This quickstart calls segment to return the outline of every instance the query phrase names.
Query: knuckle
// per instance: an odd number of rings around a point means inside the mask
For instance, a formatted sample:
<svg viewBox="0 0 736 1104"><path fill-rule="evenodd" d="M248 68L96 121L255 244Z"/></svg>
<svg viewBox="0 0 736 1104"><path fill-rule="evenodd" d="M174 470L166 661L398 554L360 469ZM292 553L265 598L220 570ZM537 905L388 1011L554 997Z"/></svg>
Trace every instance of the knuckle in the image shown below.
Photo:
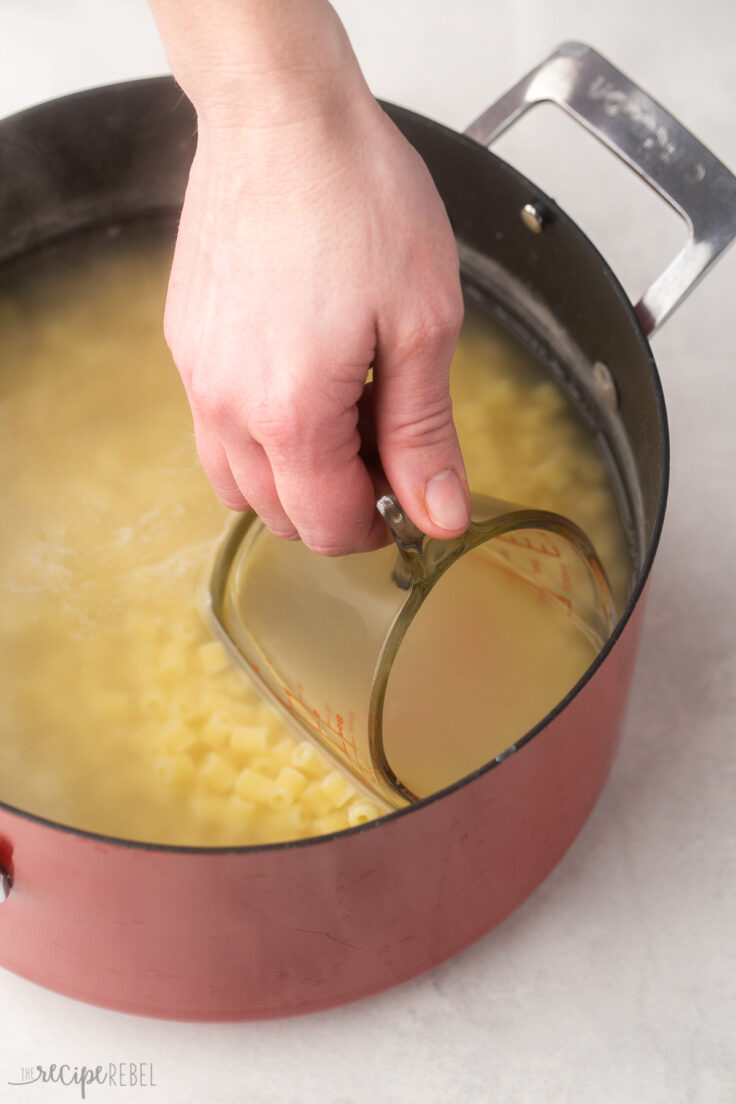
<svg viewBox="0 0 736 1104"><path fill-rule="evenodd" d="M295 419L284 410L273 410L257 409L248 416L248 429L252 438L269 451L275 451L280 453L288 449L298 435L298 426Z"/></svg>
<svg viewBox="0 0 736 1104"><path fill-rule="evenodd" d="M293 542L299 540L299 534L293 526L287 523L280 523L262 518L267 527L272 535L280 539Z"/></svg>
<svg viewBox="0 0 736 1104"><path fill-rule="evenodd" d="M338 513L323 517L320 523L311 519L309 525L300 525L300 535L305 546L318 555L334 558L365 550L370 546L374 536L376 514L375 501L371 493L369 502L359 509L353 509L348 506L342 507Z"/></svg>
<svg viewBox="0 0 736 1104"><path fill-rule="evenodd" d="M453 287L446 290L435 310L438 323L445 334L457 336L464 318L464 302L461 287L458 280Z"/></svg>
<svg viewBox="0 0 736 1104"><path fill-rule="evenodd" d="M336 538L327 538L323 536L313 535L302 536L302 541L309 550L319 555L331 558L339 557L354 551L353 542Z"/></svg>
<svg viewBox="0 0 736 1104"><path fill-rule="evenodd" d="M420 317L400 342L401 349L407 356L431 352L456 340L464 317L464 308L462 296L458 289L458 294L448 293L434 300L431 306L425 307Z"/></svg>
<svg viewBox="0 0 736 1104"><path fill-rule="evenodd" d="M405 408L398 412L386 427L385 431L386 437L390 444L403 448L430 448L447 443L449 437L454 436L454 425L452 415L452 402L448 394L424 403L420 408L416 407L412 410Z"/></svg>
<svg viewBox="0 0 736 1104"><path fill-rule="evenodd" d="M195 413L213 423L219 425L227 421L230 413L233 408L233 402L226 388L212 374L199 371L194 371L191 376L188 389L191 406Z"/></svg>
<svg viewBox="0 0 736 1104"><path fill-rule="evenodd" d="M248 414L247 427L252 437L268 451L281 455L289 454L305 445L309 436L307 421L303 407L294 395L288 394L277 399L273 397L267 402L262 402L254 406Z"/></svg>

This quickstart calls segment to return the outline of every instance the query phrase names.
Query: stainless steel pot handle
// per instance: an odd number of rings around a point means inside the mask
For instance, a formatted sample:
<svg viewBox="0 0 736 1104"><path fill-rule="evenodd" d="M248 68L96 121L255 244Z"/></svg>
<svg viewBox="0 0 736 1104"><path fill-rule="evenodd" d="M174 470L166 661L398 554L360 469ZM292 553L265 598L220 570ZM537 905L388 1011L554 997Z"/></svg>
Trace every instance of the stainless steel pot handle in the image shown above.
<svg viewBox="0 0 736 1104"><path fill-rule="evenodd" d="M595 51L582 43L564 43L466 128L465 134L487 147L530 107L541 102L554 102L581 123L631 167L661 195L685 220L691 232L684 248L646 292L634 309L647 336L652 334L689 293L736 237L736 177L668 112Z"/></svg>

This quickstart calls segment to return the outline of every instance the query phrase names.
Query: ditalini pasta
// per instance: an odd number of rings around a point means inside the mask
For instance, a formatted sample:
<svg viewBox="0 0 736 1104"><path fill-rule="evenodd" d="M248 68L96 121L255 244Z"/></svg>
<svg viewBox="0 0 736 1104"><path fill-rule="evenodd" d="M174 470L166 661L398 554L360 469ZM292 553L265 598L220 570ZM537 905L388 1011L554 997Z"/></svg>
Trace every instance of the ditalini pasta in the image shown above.
<svg viewBox="0 0 736 1104"><path fill-rule="evenodd" d="M149 842L217 846L278 842L361 827L387 811L311 745L290 732L233 665L222 645L211 639L196 610L195 595L227 515L209 488L196 456L188 406L160 334L169 248L123 236L65 245L8 276L0 286L0 503L3 615L0 627L0 800L82 829ZM455 412L471 484L477 491L566 513L592 537L620 602L626 594L628 563L626 544L606 469L591 436L560 390L504 330L469 319L452 367Z"/></svg>

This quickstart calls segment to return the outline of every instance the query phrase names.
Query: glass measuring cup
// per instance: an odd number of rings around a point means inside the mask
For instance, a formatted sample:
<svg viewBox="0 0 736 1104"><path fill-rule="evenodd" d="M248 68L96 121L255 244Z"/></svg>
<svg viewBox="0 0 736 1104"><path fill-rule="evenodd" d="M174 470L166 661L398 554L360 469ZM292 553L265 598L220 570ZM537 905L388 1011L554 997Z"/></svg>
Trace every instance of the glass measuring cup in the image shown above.
<svg viewBox="0 0 736 1104"><path fill-rule="evenodd" d="M466 533L452 541L425 537L407 517L393 494L383 496L377 504L395 543L378 551L332 559L314 554L299 542L287 542L273 536L253 512L238 516L228 528L216 554L205 602L210 623L236 660L248 670L265 696L291 719L302 735L315 741L371 791L398 807L447 785L495 756L477 735L476 715L452 725L469 705L492 726L484 698L504 691L481 644L496 635L500 655L513 634L512 622L494 624L494 611L502 604L513 612L523 601L545 615L546 651L572 645L582 653L581 668L542 712L513 735L518 739L567 693L603 645L614 624L613 602L605 573L583 531L562 516L542 510L526 509L480 495L472 495L472 521ZM441 722L447 737L423 748L421 738L388 740L384 726L387 704L399 737L410 730L418 699L454 680L446 677L445 647L455 667L461 702L450 703ZM403 702L401 688L393 692L392 670L398 671L412 639L420 644L419 689L414 701ZM430 625L429 639L408 635L431 593L445 591L444 577L453 582L438 621ZM531 680L541 677L545 652L536 664L528 662L528 643L521 640L523 663ZM460 730L473 733L472 748L459 754ZM480 599L490 580L495 598L484 604ZM438 710L430 704L424 727L431 727ZM481 627L469 625L479 611Z"/></svg>

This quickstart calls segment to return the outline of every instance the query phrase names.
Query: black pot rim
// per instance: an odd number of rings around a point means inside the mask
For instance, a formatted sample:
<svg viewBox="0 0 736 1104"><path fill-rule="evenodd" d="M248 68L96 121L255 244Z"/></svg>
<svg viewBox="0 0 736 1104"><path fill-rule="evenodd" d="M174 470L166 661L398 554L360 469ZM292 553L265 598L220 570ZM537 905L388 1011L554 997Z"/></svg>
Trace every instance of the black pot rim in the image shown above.
<svg viewBox="0 0 736 1104"><path fill-rule="evenodd" d="M416 113L381 101L384 108L394 117L412 118L435 129L449 141L466 143L478 153L495 162L497 171L512 174L521 185L534 192L554 218L563 221L598 263L614 295L618 298L642 349L662 432L659 444L662 472L651 536L624 609L609 639L590 667L564 698L531 729L501 754L469 774L428 796L367 823L325 835L265 844L210 847L156 843L126 839L89 831L55 821L0 801L0 811L61 833L121 848L141 851L191 855L251 854L320 846L339 838L377 831L464 788L491 771L500 769L504 762L529 744L560 715L587 685L610 656L643 595L658 547L664 521L669 481L670 449L666 407L660 378L651 348L631 302L616 276L597 248L570 217L534 183L499 157L466 136ZM35 105L0 121L0 126L11 121L16 124L49 108L67 105L72 109L84 99L109 92L174 83L172 77L160 76L94 87ZM11 263L49 246L111 224L107 222L97 225L91 223L41 242L36 248L7 259ZM132 219L118 219L115 224L150 221L175 213L170 209L155 208Z"/></svg>

